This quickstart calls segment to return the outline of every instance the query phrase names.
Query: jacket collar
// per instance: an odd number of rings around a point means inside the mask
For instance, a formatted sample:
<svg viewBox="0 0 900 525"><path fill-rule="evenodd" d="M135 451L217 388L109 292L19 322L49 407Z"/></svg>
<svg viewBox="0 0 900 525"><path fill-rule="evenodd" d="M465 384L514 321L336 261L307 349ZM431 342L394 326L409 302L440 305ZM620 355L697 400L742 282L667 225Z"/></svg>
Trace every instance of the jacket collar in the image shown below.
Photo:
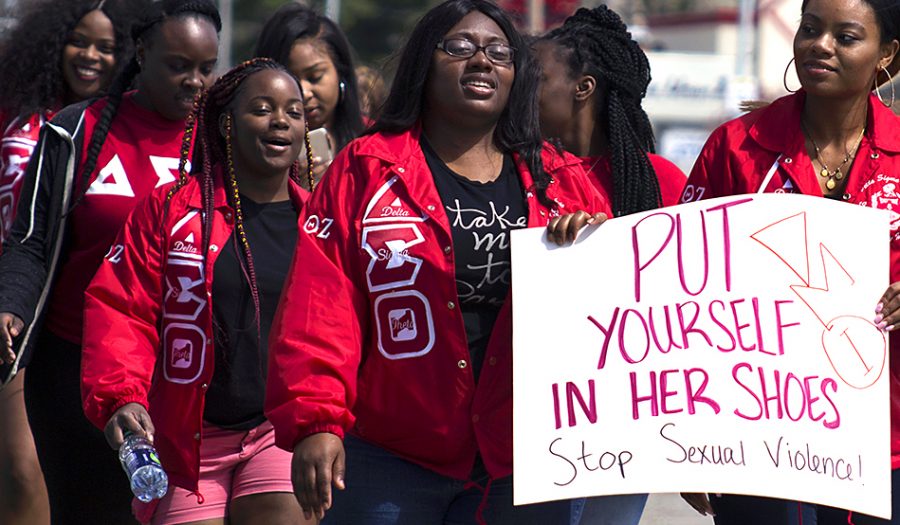
<svg viewBox="0 0 900 525"><path fill-rule="evenodd" d="M417 121L412 127L402 133L388 133L382 132L369 135L358 143L357 155L376 157L391 164L404 164L414 157L418 160L425 162L423 153L420 144L421 122ZM540 153L545 171L550 174L561 168L573 166L580 166L581 160L570 154L557 150L552 146L545 142ZM523 159L516 153L512 153L523 182L523 186L527 189L533 185L533 179Z"/></svg>
<svg viewBox="0 0 900 525"><path fill-rule="evenodd" d="M798 93L780 98L760 110L756 118L751 120L753 114L745 116L750 124L749 136L765 149L775 152L790 152L803 148L803 134L800 125L800 117L806 95L802 89ZM896 134L897 118L889 108L884 107L874 94L870 94L868 103L867 136L872 143L873 148L900 153L900 134Z"/></svg>
<svg viewBox="0 0 900 525"><path fill-rule="evenodd" d="M421 123L417 121L410 129L397 133L381 132L371 134L358 141L357 154L363 156L371 156L393 164L404 164L412 157L420 157L424 163L424 156L419 143L421 132Z"/></svg>
<svg viewBox="0 0 900 525"><path fill-rule="evenodd" d="M224 184L224 174L221 166L218 165L213 168L213 208L229 207L226 191ZM201 195L202 189L199 178L194 175L190 175L195 179L195 184L189 185L191 192L188 197L188 203L190 207L200 209L202 208L202 199Z"/></svg>

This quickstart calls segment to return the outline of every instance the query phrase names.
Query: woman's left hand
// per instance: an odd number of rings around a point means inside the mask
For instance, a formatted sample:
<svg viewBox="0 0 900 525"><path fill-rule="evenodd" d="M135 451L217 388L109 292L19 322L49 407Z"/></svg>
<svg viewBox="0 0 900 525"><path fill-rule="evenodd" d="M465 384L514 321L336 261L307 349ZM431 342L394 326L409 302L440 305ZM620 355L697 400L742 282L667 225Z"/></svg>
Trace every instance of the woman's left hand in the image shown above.
<svg viewBox="0 0 900 525"><path fill-rule="evenodd" d="M574 213L553 218L548 225L547 230L548 239L561 246L575 241L578 232L586 225L601 224L607 220L607 215L603 213L596 213L592 215L587 212L582 210Z"/></svg>
<svg viewBox="0 0 900 525"><path fill-rule="evenodd" d="M888 287L880 299L875 309L876 315L874 319L874 324L880 329L887 331L891 331L896 330L900 321L900 282L895 282Z"/></svg>

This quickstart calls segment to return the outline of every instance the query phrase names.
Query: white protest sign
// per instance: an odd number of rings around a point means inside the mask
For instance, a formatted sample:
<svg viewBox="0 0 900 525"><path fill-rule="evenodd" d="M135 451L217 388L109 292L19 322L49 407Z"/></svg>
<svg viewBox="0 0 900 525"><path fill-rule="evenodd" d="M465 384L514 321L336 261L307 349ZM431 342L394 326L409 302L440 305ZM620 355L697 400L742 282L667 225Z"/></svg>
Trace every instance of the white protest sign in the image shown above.
<svg viewBox="0 0 900 525"><path fill-rule="evenodd" d="M616 219L584 232L574 246L558 248L546 242L544 228L513 232L512 271L514 330L514 501L518 504L604 494L689 491L751 494L822 503L884 517L890 516L889 377L887 336L873 325L876 304L888 284L889 244L888 216L882 211L799 195L746 195L699 202Z"/></svg>

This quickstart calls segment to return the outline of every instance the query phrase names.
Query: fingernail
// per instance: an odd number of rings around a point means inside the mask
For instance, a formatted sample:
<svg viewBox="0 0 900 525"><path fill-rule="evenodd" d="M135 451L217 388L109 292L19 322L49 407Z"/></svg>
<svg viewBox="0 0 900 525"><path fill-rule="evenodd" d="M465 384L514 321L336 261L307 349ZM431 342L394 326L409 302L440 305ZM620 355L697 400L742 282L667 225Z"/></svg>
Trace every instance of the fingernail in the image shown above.
<svg viewBox="0 0 900 525"><path fill-rule="evenodd" d="M880 313L881 312L883 308L883 304L882 303L878 303L876 306L875 311L876 313Z"/></svg>
<svg viewBox="0 0 900 525"><path fill-rule="evenodd" d="M887 326L887 323L882 321L876 325L878 329L884 330Z"/></svg>
<svg viewBox="0 0 900 525"><path fill-rule="evenodd" d="M885 317L881 314L877 314L874 320L874 321L876 324L880 323L883 319Z"/></svg>
<svg viewBox="0 0 900 525"><path fill-rule="evenodd" d="M895 325L890 325L885 328L885 331L889 332L894 330L895 329Z"/></svg>
<svg viewBox="0 0 900 525"><path fill-rule="evenodd" d="M590 217L586 222L588 224L593 224L595 222L595 218L594 217Z"/></svg>

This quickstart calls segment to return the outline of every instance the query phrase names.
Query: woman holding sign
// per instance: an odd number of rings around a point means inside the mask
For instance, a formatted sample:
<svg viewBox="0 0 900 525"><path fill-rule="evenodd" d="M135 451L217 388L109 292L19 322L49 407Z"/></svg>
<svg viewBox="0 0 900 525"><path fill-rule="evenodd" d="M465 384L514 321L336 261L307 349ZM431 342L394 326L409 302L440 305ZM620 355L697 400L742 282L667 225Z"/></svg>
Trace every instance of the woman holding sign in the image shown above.
<svg viewBox="0 0 900 525"><path fill-rule="evenodd" d="M684 203L707 198L754 192L799 193L890 210L893 218L891 226L891 285L876 305L874 323L890 333L891 349L900 349L900 251L900 150L900 122L890 109L896 98L893 89L886 84L873 92L875 86L886 83L900 66L900 3L894 0L803 0L801 22L794 39L793 60L801 87L792 94L719 127L710 137L692 171L681 198ZM717 523L796 523L798 513L796 503L726 495L712 498ZM892 420L891 425L892 468L900 468L900 363L891 359ZM847 523L847 512L820 508L819 524ZM900 490L894 490L894 523L900 523ZM777 511L780 504L780 519L761 517L759 508ZM690 500L697 510L710 510L703 499L691 495ZM863 516L852 516L855 524L887 522ZM900 487L900 471L893 470L893 484Z"/></svg>
<svg viewBox="0 0 900 525"><path fill-rule="evenodd" d="M632 38L620 16L604 5L592 9L580 9L561 26L541 37L532 47L542 67L540 106L542 134L552 140L558 140L566 150L580 157L583 165L595 187L612 203L615 215L620 216L676 204L687 178L676 165L653 153L655 143L649 120L640 103L650 81L650 68L646 55ZM639 523L648 494L607 496L574 501L576 518L584 525L625 525Z"/></svg>
<svg viewBox="0 0 900 525"><path fill-rule="evenodd" d="M308 203L293 265L272 330L266 409L279 445L293 451L293 488L306 514L326 517L324 523L477 523L571 523L570 501L512 506L512 355L509 230L531 226L548 226L548 237L561 244L573 239L580 226L605 220L606 203L586 178L578 160L543 144L538 123L537 68L523 39L503 11L487 0L450 0L429 11L413 30L399 63L397 76L383 111L370 134L354 141L340 153ZM489 236L497 242L478 243Z"/></svg>

